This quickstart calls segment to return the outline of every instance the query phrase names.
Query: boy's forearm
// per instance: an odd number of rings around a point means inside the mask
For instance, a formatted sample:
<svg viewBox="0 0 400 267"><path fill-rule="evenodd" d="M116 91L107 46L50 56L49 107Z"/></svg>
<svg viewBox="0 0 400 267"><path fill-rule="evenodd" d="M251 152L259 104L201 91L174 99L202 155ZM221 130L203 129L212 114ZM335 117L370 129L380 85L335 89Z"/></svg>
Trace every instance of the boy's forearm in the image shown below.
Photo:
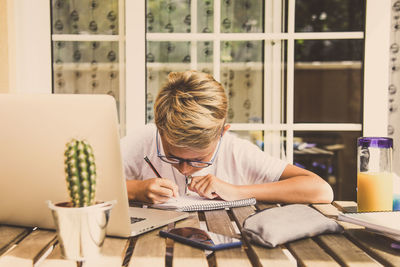
<svg viewBox="0 0 400 267"><path fill-rule="evenodd" d="M271 183L247 185L237 186L238 193L241 198L254 197L259 201L278 203L330 203L333 199L333 192L329 184L317 176L299 176L297 177L293 177L289 179L281 180Z"/></svg>
<svg viewBox="0 0 400 267"><path fill-rule="evenodd" d="M142 181L138 180L126 180L127 190L128 194L128 198L131 200L138 200L137 198L138 192L140 189L140 185Z"/></svg>

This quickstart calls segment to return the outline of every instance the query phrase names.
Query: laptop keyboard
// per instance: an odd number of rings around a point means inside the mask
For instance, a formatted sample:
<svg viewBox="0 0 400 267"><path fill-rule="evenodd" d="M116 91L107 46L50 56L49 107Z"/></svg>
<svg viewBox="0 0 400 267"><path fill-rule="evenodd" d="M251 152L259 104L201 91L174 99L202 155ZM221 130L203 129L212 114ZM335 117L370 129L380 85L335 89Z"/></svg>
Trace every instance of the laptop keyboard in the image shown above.
<svg viewBox="0 0 400 267"><path fill-rule="evenodd" d="M146 219L147 218L132 217L130 217L131 224L135 224L134 223L142 221Z"/></svg>

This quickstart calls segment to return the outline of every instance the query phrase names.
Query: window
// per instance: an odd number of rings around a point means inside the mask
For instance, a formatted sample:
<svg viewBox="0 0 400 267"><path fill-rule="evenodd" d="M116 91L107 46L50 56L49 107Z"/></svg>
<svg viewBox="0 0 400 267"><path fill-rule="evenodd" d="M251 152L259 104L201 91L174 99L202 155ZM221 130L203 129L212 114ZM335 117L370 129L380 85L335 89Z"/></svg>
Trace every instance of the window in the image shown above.
<svg viewBox="0 0 400 267"><path fill-rule="evenodd" d="M278 157L283 157L297 165L314 171L319 174L333 186L337 197L354 199L355 192L346 192L339 184L349 180L354 181L356 151L352 145L357 137L362 135L362 100L365 6L365 0L320 1L296 1L214 0L190 1L168 0L162 1L146 0L146 123L154 119L153 109L154 99L168 72L195 69L210 73L225 86L230 101L228 119L233 131L257 144L262 149Z"/></svg>
<svg viewBox="0 0 400 267"><path fill-rule="evenodd" d="M125 133L125 73L124 69L125 61L124 22L124 2L119 0L105 1L94 0L86 1L73 0L69 1L63 0L51 0L52 63L52 92L58 94L107 94L113 96L116 101L121 124L121 133Z"/></svg>
<svg viewBox="0 0 400 267"><path fill-rule="evenodd" d="M261 1L193 0L189 1L167 0L108 1L96 0L99 5L118 3L118 33L51 33L53 23L50 15L52 1L45 0L35 1L10 1L9 33L15 33L10 36L10 91L51 93L56 85L57 73L52 78L52 46L59 41L64 42L71 68L76 66L72 59L75 41L81 52L87 51L89 56L81 55L82 70L87 67L88 81L86 90L91 90L91 42L101 42L106 47L102 60L96 49L96 57L104 67L106 77L111 64L106 54L113 49L115 53L114 69L118 69L117 81L121 124L130 133L151 119L151 97L146 98L147 93L155 94L158 89L162 71L191 68L208 71L226 86L231 95L230 119L232 130L254 142L266 151L276 156L286 157L288 161L317 168L332 185L340 187L335 191L337 199L355 199L355 175L339 173L344 170L355 171L352 165L354 138L360 135L387 135L389 42L391 1L369 1L349 0L331 1L269 0ZM313 166L301 152L320 149L330 152L321 155ZM84 25L89 24L90 12L83 12L80 20ZM153 19L151 32L149 26L148 7L152 7ZM157 15L157 1L166 8L160 9L162 20ZM110 9L106 8L99 16L106 16ZM330 163L338 167L333 168L321 167ZM75 1L77 5L93 1ZM110 21L105 17L104 21L110 27ZM153 63L151 55L145 59L149 52L154 56ZM69 4L74 1L63 1ZM188 22L190 18L190 33Z"/></svg>

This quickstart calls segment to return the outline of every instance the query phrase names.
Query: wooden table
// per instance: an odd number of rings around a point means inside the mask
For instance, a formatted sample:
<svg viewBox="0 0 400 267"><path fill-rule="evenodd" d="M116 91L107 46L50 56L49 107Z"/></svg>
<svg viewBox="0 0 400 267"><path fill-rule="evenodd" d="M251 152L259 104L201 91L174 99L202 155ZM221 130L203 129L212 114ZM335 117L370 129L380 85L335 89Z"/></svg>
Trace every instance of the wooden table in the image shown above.
<svg viewBox="0 0 400 267"><path fill-rule="evenodd" d="M383 266L400 266L400 251L392 249L390 245L392 241L388 238L366 231L361 227L346 223L341 223L346 229L345 234L328 234L296 241L271 249L260 247L243 240L244 245L240 248L218 251L208 256L201 250L166 239L158 236L159 229L130 239L126 239L107 237L104 246L103 256L95 262L86 262L82 266L105 266L109 267L118 266L183 266L187 267L206 266L230 267L261 266ZM76 262L62 259L55 232L46 230L0 225L0 266L14 267L33 266L43 267L54 266L77 266ZM188 219L176 223L174 227L191 226L197 227L205 223L210 231L231 236L238 236L243 220L248 216L256 211L275 206L270 204L258 204L254 207L244 207L225 210L192 213ZM355 208L355 202L337 201L332 204L325 204L311 205L327 217L335 218L339 210Z"/></svg>

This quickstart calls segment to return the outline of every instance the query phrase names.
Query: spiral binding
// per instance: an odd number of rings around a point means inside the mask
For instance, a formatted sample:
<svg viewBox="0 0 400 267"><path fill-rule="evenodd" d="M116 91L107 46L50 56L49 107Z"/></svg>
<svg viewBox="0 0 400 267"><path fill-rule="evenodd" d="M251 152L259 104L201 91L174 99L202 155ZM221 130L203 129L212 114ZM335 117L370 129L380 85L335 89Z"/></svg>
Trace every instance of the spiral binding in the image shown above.
<svg viewBox="0 0 400 267"><path fill-rule="evenodd" d="M256 199L254 198L248 198L250 199L245 199L230 201L214 203L202 204L194 204L180 208L180 209L177 210L184 211L189 211L187 212L194 211L204 211L221 209L238 207L254 205L256 204Z"/></svg>

